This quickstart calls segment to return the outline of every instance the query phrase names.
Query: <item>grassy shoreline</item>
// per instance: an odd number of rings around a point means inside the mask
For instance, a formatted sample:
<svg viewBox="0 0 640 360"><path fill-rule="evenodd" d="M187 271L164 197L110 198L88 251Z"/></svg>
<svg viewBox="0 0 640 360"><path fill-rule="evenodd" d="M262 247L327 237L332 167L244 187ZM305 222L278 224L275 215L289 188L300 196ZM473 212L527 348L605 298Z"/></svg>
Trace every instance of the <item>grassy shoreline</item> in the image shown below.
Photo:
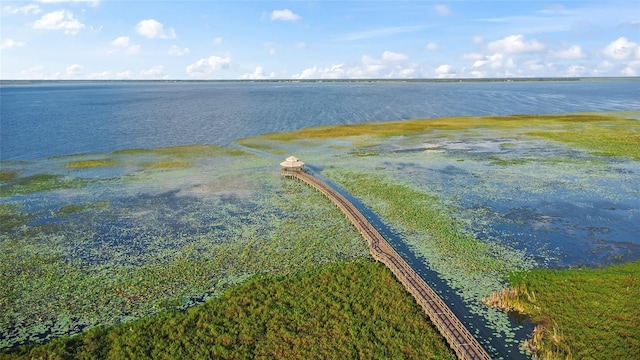
<svg viewBox="0 0 640 360"><path fill-rule="evenodd" d="M594 269L581 268L561 270L537 269L510 277L510 286L484 299L491 306L528 315L537 324L532 338L527 345L539 359L640 359L640 313L638 309L638 300L640 296L640 261Z"/></svg>

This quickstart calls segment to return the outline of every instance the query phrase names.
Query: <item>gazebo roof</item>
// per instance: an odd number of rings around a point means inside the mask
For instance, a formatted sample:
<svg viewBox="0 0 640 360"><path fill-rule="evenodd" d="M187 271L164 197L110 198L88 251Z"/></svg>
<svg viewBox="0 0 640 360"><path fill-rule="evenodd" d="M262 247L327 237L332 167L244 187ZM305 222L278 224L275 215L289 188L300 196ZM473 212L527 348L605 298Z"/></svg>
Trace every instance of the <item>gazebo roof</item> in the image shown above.
<svg viewBox="0 0 640 360"><path fill-rule="evenodd" d="M297 158L293 156L289 156L286 160L280 163L281 166L287 168L299 168L304 166L304 162L301 161Z"/></svg>

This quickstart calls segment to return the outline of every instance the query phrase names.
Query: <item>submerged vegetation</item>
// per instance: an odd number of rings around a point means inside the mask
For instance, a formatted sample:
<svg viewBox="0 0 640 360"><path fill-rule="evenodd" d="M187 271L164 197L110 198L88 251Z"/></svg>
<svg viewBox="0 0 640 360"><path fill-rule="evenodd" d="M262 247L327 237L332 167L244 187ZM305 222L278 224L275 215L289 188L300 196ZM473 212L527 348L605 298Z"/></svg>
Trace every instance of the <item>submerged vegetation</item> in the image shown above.
<svg viewBox="0 0 640 360"><path fill-rule="evenodd" d="M217 298L183 312L168 312L117 326L93 328L77 336L59 338L45 345L22 347L4 355L7 359L38 358L90 358L111 359L134 358L261 358L288 359L324 358L411 359L456 359L439 333L430 325L420 307L384 266L369 260L362 259L312 267L290 275L254 277L241 285L232 287Z"/></svg>
<svg viewBox="0 0 640 360"><path fill-rule="evenodd" d="M638 299L640 299L640 262L636 261L624 264L594 269L580 268L565 270L538 269L512 276L510 280L510 287L495 293L485 300L491 305L529 315L538 324L528 345L541 360L552 359L640 359L640 311L638 311Z"/></svg>

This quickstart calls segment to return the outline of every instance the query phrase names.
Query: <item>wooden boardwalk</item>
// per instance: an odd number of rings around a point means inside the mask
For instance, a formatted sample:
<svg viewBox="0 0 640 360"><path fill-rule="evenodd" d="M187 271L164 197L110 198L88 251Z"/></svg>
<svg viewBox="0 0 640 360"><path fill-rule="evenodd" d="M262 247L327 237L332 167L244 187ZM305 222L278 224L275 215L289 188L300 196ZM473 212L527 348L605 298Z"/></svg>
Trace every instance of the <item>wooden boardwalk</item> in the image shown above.
<svg viewBox="0 0 640 360"><path fill-rule="evenodd" d="M440 332L444 336L459 359L491 359L488 353L471 334L444 302L433 290L408 264L390 245L353 204L336 191L320 180L304 172L282 170L283 176L299 179L318 190L339 207L343 213L347 216L360 232L368 243L370 251L374 259L383 263L391 270L396 277L414 297Z"/></svg>

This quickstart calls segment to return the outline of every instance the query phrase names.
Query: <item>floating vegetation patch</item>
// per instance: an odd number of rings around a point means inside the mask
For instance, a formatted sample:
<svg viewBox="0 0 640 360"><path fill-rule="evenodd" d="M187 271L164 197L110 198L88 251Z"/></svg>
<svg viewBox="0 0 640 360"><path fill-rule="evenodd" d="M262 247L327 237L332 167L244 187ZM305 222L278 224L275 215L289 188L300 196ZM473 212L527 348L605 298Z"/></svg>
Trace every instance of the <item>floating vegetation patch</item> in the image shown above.
<svg viewBox="0 0 640 360"><path fill-rule="evenodd" d="M9 181L15 179L17 176L17 171L15 170L0 170L0 181L5 182L5 181Z"/></svg>
<svg viewBox="0 0 640 360"><path fill-rule="evenodd" d="M104 200L95 203L87 204L70 204L64 205L57 211L62 215L67 215L81 212L87 210L97 210L105 208L110 205L110 200Z"/></svg>
<svg viewBox="0 0 640 360"><path fill-rule="evenodd" d="M143 166L146 169L157 169L178 168L185 168L191 166L191 162L183 160L161 160L159 161L144 163Z"/></svg>
<svg viewBox="0 0 640 360"><path fill-rule="evenodd" d="M38 174L25 177L14 177L0 186L0 197L29 194L39 192L63 189L70 189L83 187L86 183L84 180L56 174Z"/></svg>
<svg viewBox="0 0 640 360"><path fill-rule="evenodd" d="M83 160L73 161L66 164L64 168L73 169L96 168L103 167L112 167L117 165L116 160L108 158L106 159L97 159Z"/></svg>

